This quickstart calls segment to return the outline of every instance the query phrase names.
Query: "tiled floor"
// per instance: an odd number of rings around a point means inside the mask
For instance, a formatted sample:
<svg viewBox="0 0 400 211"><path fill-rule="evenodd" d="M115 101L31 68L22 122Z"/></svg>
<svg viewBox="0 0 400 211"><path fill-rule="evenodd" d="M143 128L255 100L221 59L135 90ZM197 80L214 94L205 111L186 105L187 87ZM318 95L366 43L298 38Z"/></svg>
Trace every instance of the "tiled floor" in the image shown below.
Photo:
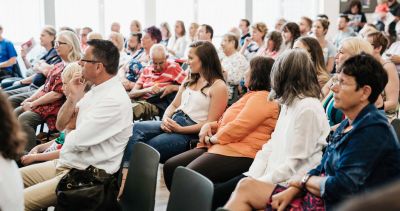
<svg viewBox="0 0 400 211"><path fill-rule="evenodd" d="M162 166L161 164L159 165L158 178L156 192L155 211L164 211L166 210L169 196L169 192L164 182L163 175Z"/></svg>

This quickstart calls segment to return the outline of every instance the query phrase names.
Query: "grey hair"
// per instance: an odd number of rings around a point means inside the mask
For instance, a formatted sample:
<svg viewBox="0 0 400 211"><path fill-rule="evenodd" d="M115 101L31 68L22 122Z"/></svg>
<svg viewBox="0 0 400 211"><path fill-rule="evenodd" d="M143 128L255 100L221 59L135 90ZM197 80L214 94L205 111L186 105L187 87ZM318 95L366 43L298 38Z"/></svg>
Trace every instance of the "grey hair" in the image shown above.
<svg viewBox="0 0 400 211"><path fill-rule="evenodd" d="M314 65L307 52L303 49L290 49L292 50L287 50L280 55L275 62L272 68L271 75L271 83L273 91L271 97L278 100L282 104L291 105L295 99L301 99L307 97L312 97L319 98L321 95L321 89L319 85Z"/></svg>
<svg viewBox="0 0 400 211"><path fill-rule="evenodd" d="M153 58L153 54L162 55L165 57L167 57L168 53L164 45L160 44L154 44L150 49L150 58Z"/></svg>

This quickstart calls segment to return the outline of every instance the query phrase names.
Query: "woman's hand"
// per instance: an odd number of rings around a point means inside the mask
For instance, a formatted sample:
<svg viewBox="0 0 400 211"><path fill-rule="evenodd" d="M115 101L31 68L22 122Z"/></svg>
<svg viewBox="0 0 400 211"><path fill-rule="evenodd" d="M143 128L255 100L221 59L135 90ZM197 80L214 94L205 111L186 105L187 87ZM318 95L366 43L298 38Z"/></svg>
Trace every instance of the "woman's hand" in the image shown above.
<svg viewBox="0 0 400 211"><path fill-rule="evenodd" d="M208 144L209 144L209 139L212 135L212 129L210 123L205 123L201 128L199 134L199 143Z"/></svg>
<svg viewBox="0 0 400 211"><path fill-rule="evenodd" d="M167 130L170 130L171 132L178 133L182 133L183 127L176 123L175 121L168 117L166 117L163 121L163 123Z"/></svg>
<svg viewBox="0 0 400 211"><path fill-rule="evenodd" d="M300 193L300 189L293 187L289 187L289 188L282 192L276 194L271 197L272 199L271 205L273 209L275 209L279 211L284 211L285 209L296 196Z"/></svg>
<svg viewBox="0 0 400 211"><path fill-rule="evenodd" d="M166 120L170 117L163 117L163 120L160 127L161 127L162 130L167 133L171 133L172 131L165 125L168 125L168 121Z"/></svg>

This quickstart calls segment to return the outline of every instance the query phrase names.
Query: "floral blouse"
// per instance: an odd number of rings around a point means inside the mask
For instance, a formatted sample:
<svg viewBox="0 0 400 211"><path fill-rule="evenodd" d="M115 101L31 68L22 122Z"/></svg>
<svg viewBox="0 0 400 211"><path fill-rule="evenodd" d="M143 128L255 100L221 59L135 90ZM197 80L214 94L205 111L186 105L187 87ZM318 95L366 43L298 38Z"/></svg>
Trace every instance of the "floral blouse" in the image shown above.
<svg viewBox="0 0 400 211"><path fill-rule="evenodd" d="M55 130L55 125L57 117L58 112L65 100L65 99L64 95L63 97L51 103L40 105L32 109L32 111L40 115L46 122L49 128L49 130ZM62 94L63 94L62 87L62 85L61 74L65 66L66 65L63 62L57 63L49 74L47 78L43 88L40 92L39 94L39 98L52 91Z"/></svg>

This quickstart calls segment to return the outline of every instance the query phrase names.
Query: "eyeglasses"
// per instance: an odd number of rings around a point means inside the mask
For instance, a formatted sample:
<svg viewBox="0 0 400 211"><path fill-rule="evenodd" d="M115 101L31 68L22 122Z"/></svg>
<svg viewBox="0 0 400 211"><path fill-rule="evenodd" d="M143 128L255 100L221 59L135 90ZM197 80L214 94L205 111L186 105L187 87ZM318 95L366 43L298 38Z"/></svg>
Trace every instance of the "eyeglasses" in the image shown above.
<svg viewBox="0 0 400 211"><path fill-rule="evenodd" d="M103 63L100 61L92 60L84 59L80 59L80 61L79 62L83 64L83 62L86 63L93 63L91 64L99 63Z"/></svg>
<svg viewBox="0 0 400 211"><path fill-rule="evenodd" d="M57 48L61 45L68 45L68 43L59 41L55 41L54 43L54 47Z"/></svg>
<svg viewBox="0 0 400 211"><path fill-rule="evenodd" d="M345 83L342 81L336 76L335 75L332 79L332 81L331 88L337 85L341 88L345 86L350 86L355 85L357 84L349 84Z"/></svg>

